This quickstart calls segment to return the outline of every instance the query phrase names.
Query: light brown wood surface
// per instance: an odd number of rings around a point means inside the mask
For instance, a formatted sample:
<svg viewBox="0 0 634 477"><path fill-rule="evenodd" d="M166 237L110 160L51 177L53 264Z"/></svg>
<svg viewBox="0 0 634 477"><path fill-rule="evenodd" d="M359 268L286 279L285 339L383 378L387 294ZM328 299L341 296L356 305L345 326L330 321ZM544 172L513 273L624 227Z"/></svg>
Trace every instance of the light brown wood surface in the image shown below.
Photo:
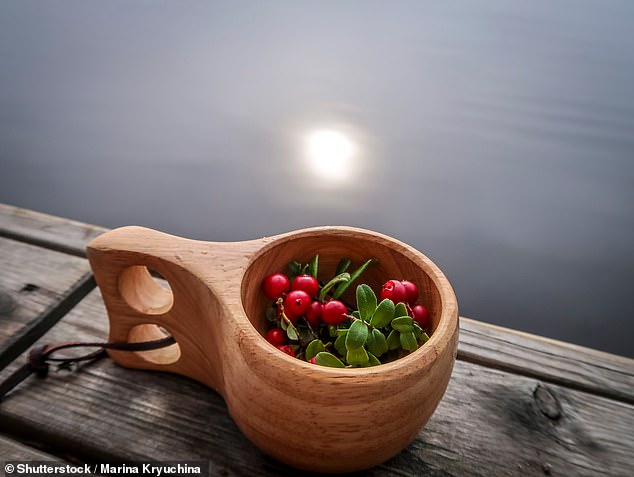
<svg viewBox="0 0 634 477"><path fill-rule="evenodd" d="M230 243L215 243L187 240L140 227L126 227L103 234L88 245L88 256L109 314L111 341L142 341L161 337L163 328L176 338L177 344L166 349L140 353L110 351L111 358L124 366L174 372L204 383L222 395L236 424L252 442L269 454L293 466L312 471L341 472L363 469L382 463L410 443L430 417L445 392L456 355L458 335L458 306L450 285L440 270L419 251L388 237L360 229L337 227L309 229L253 241ZM266 299L259 286L267 274L284 270L290 260L306 261L318 253L323 277L333 276L338 261L345 256L360 264L372 257L379 261L364 274L364 280L377 291L388 276L406 278L417 284L431 316L431 340L407 357L380 366L360 369L337 369L314 365L289 357L264 340ZM156 271L168 281L171 293L156 284L147 270ZM295 439L296 429L307 429L320 439Z"/></svg>

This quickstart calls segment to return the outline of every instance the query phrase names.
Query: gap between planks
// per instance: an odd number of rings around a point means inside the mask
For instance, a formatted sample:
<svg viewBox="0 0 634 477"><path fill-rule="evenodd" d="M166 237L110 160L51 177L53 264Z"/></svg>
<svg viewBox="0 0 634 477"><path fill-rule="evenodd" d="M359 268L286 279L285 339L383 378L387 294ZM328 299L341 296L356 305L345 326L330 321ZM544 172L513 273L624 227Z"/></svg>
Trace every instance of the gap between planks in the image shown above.
<svg viewBox="0 0 634 477"><path fill-rule="evenodd" d="M40 313L9 340L0 347L0 370L3 369L23 353L39 339L71 310L87 295L97 286L92 273L88 272L81 277L76 283L63 294L60 300L52 304Z"/></svg>

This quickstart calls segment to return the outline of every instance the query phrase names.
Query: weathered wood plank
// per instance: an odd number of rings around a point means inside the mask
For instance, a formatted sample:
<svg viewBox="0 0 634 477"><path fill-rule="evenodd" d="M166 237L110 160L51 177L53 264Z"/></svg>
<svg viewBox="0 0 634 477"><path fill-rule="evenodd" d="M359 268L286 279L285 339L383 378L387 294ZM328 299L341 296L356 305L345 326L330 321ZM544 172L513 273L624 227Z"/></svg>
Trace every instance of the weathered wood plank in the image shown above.
<svg viewBox="0 0 634 477"><path fill-rule="evenodd" d="M0 203L0 235L5 237L78 256L85 256L85 245L93 238L106 231L104 228L54 216Z"/></svg>
<svg viewBox="0 0 634 477"><path fill-rule="evenodd" d="M460 317L460 339L458 355L459 359L569 387L634 404L634 360L624 357L567 343L492 325Z"/></svg>
<svg viewBox="0 0 634 477"><path fill-rule="evenodd" d="M94 286L86 260L58 252L0 237L0 327L0 370L16 357L28 346L39 337Z"/></svg>
<svg viewBox="0 0 634 477"><path fill-rule="evenodd" d="M621 400L628 403L634 403L634 360L618 356L510 330L467 319L461 317L461 333L458 359L467 361L507 371ZM0 204L0 235L14 237L29 243L35 243L83 257L85 245L93 238L107 229L7 205Z"/></svg>
<svg viewBox="0 0 634 477"><path fill-rule="evenodd" d="M2 461L0 464L4 464L5 461L10 461L14 460L18 461L22 460L27 461L41 461L62 462L62 460L54 456L33 448L27 446L6 436L0 435L0 454Z"/></svg>
<svg viewBox="0 0 634 477"><path fill-rule="evenodd" d="M431 420L412 445L389 462L369 471L366 475L404 475L473 476L522 475L629 476L634 465L634 407L628 404L464 361L458 361L447 394ZM107 359L84 367L81 372L72 374L54 373L46 380L31 379L13 392L0 406L0 427L53 442L61 442L85 459L210 459L213 471L229 475L295 475L296 471L283 466L259 452L241 435L228 415L222 398L198 383L177 376L124 369ZM46 341L63 341L71 339L96 340L106 338L106 320L98 292L94 291L45 336ZM309 432L301 428L296 438L308 438Z"/></svg>

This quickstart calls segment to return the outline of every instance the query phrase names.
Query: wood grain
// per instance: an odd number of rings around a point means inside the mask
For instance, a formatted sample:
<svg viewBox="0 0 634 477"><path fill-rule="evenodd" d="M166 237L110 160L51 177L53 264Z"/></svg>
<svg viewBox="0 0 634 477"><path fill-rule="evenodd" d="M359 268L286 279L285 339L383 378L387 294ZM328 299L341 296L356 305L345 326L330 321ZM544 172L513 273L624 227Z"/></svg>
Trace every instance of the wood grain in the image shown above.
<svg viewBox="0 0 634 477"><path fill-rule="evenodd" d="M25 445L8 437L0 435L0 455L2 460L0 460L0 466L3 466L5 462L14 460L19 461L39 461L62 462L62 460L54 456Z"/></svg>
<svg viewBox="0 0 634 477"><path fill-rule="evenodd" d="M634 465L634 408L630 405L564 387L458 360L445 396L425 428L406 449L384 464L357 475L380 476L572 476L629 476ZM124 369L108 359L85 367L78 373L54 373L45 381L33 378L14 391L0 407L0 428L23 436L63 444L84 459L209 459L213 475L248 476L297 475L297 471L266 456L245 438L230 418L223 400L219 395L194 381L174 375ZM105 311L98 292L94 291L41 340L53 342L71 339L98 340L108 335ZM320 438L311 434L309 429L296 429L293 434L295 439Z"/></svg>
<svg viewBox="0 0 634 477"><path fill-rule="evenodd" d="M140 227L128 227L108 232L89 243L88 255L110 319L110 341L141 341L162 337L161 329L169 330L179 345L146 353L108 352L115 361L127 367L174 372L200 381L223 395L232 418L247 437L266 452L287 463L305 470L335 472L358 470L386 461L409 443L431 416L446 388L455 359L458 336L458 308L452 288L440 270L425 256L407 245L377 233L349 227L326 227L303 230L255 241L224 243L191 241ZM349 257L360 266L369 256L379 261L364 274L364 281L378 291L387 276L407 277L419 286L425 307L430 311L431 338L423 347L403 358L374 368L340 369L313 365L280 352L263 338L265 323L264 311L269 303L260 288L264 276L284 268L293 259L306 262L312 254L319 254L322 280L333 276L340 257ZM155 284L147 269L155 270L168 281L171 293ZM295 439L292 433L310 427L321 439ZM364 424L370 415L378 432L370 433Z"/></svg>
<svg viewBox="0 0 634 477"><path fill-rule="evenodd" d="M495 326L461 317L460 322L460 338L458 359L467 361L566 386L629 403L634 405L634 360L624 357L530 334Z"/></svg>
<svg viewBox="0 0 634 477"><path fill-rule="evenodd" d="M0 321L0 370L4 367L51 326L61 317L58 312L55 320L55 315L68 300L79 299L84 295L74 291L89 279L89 267L85 260L65 254L4 238L0 238Z"/></svg>
<svg viewBox="0 0 634 477"><path fill-rule="evenodd" d="M0 236L10 238L27 243L77 256L85 256L85 246L92 239L106 231L107 229L100 227L9 205L0 203Z"/></svg>

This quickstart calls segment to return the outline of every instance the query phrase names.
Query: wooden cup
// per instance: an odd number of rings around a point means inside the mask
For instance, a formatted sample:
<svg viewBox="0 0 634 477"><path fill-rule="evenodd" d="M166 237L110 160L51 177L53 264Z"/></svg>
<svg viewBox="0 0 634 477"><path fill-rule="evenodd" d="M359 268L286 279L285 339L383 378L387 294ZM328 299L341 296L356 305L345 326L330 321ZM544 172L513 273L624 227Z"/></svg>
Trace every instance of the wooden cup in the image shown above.
<svg viewBox="0 0 634 477"><path fill-rule="evenodd" d="M230 414L243 433L262 450L293 467L322 472L343 472L363 469L382 463L409 444L428 420L445 392L456 356L458 336L458 309L455 295L445 276L426 256L406 244L374 232L348 227L324 227L302 230L256 240L231 243L193 241L140 227L125 227L102 234L88 245L88 256L108 312L111 341L141 341L162 338L167 330L178 343L162 349L142 352L108 351L113 360L126 367L174 372L201 381L224 397ZM408 279L418 285L422 303L431 313L431 339L414 353L393 362L370 368L338 369L314 365L284 354L263 338L267 328L264 309L271 304L261 291L261 280L270 273L286 271L286 264L293 259L304 263L319 253L319 278L331 278L341 257L351 257L354 267L373 257L380 263L367 269L360 279L378 292L382 283L391 278ZM160 286L147 270L156 271L168 281L170 290ZM354 303L354 285L346 292L348 301Z"/></svg>

